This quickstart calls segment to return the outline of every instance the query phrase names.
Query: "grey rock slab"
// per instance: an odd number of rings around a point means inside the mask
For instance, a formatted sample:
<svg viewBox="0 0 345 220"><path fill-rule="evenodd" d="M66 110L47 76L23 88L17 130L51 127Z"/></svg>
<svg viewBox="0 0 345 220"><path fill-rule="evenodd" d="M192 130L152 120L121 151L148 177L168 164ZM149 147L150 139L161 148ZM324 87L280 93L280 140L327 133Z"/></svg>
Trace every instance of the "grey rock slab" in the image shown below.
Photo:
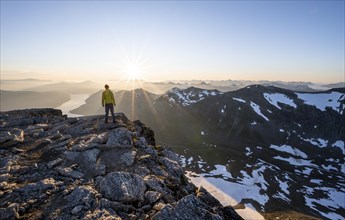
<svg viewBox="0 0 345 220"><path fill-rule="evenodd" d="M142 177L144 177L150 174L150 170L143 166L139 166L135 168L135 173L141 176Z"/></svg>
<svg viewBox="0 0 345 220"><path fill-rule="evenodd" d="M19 217L18 211L19 209L19 204L15 203L10 204L7 208L0 208L0 219L18 219Z"/></svg>
<svg viewBox="0 0 345 220"><path fill-rule="evenodd" d="M69 177L76 179L80 179L80 178L84 177L84 174L78 171L73 170L71 167L58 167L56 168L57 170L62 176Z"/></svg>
<svg viewBox="0 0 345 220"><path fill-rule="evenodd" d="M145 183L148 187L150 190L159 192L163 194L164 195L170 195L174 193L165 185L165 184L163 180L154 175L149 175L144 178Z"/></svg>
<svg viewBox="0 0 345 220"><path fill-rule="evenodd" d="M67 197L66 199L68 203L67 204L68 207L75 207L80 205L85 206L89 208L95 201L96 196L98 193L97 191L90 186L77 186Z"/></svg>
<svg viewBox="0 0 345 220"><path fill-rule="evenodd" d="M10 172L10 168L13 163L15 162L13 160L14 158L10 156L8 157L0 157L0 174L6 173Z"/></svg>
<svg viewBox="0 0 345 220"><path fill-rule="evenodd" d="M15 190L15 192L19 193L20 195L24 200L36 198L40 197L44 192L50 189L54 189L56 187L57 183L53 178L49 178L49 179L40 180L40 181L33 183L31 183Z"/></svg>
<svg viewBox="0 0 345 220"><path fill-rule="evenodd" d="M122 172L112 172L107 175L100 183L100 190L104 197L110 200L114 201L125 202L129 202L144 201L144 194L146 190L145 184L143 180L139 175L130 173Z"/></svg>
<svg viewBox="0 0 345 220"><path fill-rule="evenodd" d="M107 141L106 146L112 148L132 148L133 145L132 132L130 131L126 128L116 128L109 133L109 136Z"/></svg>
<svg viewBox="0 0 345 220"><path fill-rule="evenodd" d="M127 212L125 213L134 212L136 210L134 206L125 204L119 202L111 201L107 199L103 198L102 197L99 201L99 206L102 208L111 208L113 210L120 212Z"/></svg>
<svg viewBox="0 0 345 220"><path fill-rule="evenodd" d="M6 148L11 147L24 142L24 131L21 129L15 128L10 131L11 132L3 133L1 136L0 141L1 143L0 148Z"/></svg>
<svg viewBox="0 0 345 220"><path fill-rule="evenodd" d="M160 154L167 158L176 162L180 165L181 165L181 161L179 156L170 149L171 148L164 147L160 152Z"/></svg>
<svg viewBox="0 0 345 220"><path fill-rule="evenodd" d="M0 182L4 182L8 181L8 180L10 177L11 176L7 173L5 174L0 174Z"/></svg>
<svg viewBox="0 0 345 220"><path fill-rule="evenodd" d="M190 219L197 220L202 220L206 219L217 220L222 220L223 218L217 214L213 213L211 208L197 198L193 195L189 195L182 198L182 199L178 201L176 206L175 207L167 206L167 205L162 208L153 218L153 220L169 219L190 220Z"/></svg>
<svg viewBox="0 0 345 220"><path fill-rule="evenodd" d="M72 215L73 214L74 215L80 212L85 206L81 205L79 205L75 207L71 210Z"/></svg>
<svg viewBox="0 0 345 220"><path fill-rule="evenodd" d="M86 220L121 220L123 219L114 213L109 212L107 209L97 209L91 213L87 213L84 217L83 219Z"/></svg>
<svg viewBox="0 0 345 220"><path fill-rule="evenodd" d="M31 118L20 118L18 119L14 119L13 121L9 121L6 126L8 127L23 126L30 125L34 124L34 120Z"/></svg>
<svg viewBox="0 0 345 220"><path fill-rule="evenodd" d="M105 174L105 166L98 158L100 151L100 150L95 148L93 149L87 150L79 152L72 151L68 151L64 153L66 160L67 164L78 164L83 173L87 176L92 177Z"/></svg>
<svg viewBox="0 0 345 220"><path fill-rule="evenodd" d="M179 181L184 174L183 170L182 169L179 164L175 161L169 159L165 157L159 157L159 162L165 166L168 173L169 177L173 178Z"/></svg>
<svg viewBox="0 0 345 220"><path fill-rule="evenodd" d="M159 200L161 197L162 199L162 194L158 192L154 191L146 191L145 194L145 199L148 203L152 204Z"/></svg>
<svg viewBox="0 0 345 220"><path fill-rule="evenodd" d="M136 151L128 151L130 152L123 153L120 158L120 161L127 166L132 166L134 162L135 157L137 153Z"/></svg>
<svg viewBox="0 0 345 220"><path fill-rule="evenodd" d="M99 158L100 163L104 164L106 167L107 172L117 171L122 169L123 168L130 167L134 163L136 152L131 149L125 148L126 149L120 148L116 148L106 149L102 148L102 152L100 154Z"/></svg>
<svg viewBox="0 0 345 220"><path fill-rule="evenodd" d="M56 159L47 163L47 167L50 169L56 167L54 166L60 165L63 161L63 159L59 158Z"/></svg>
<svg viewBox="0 0 345 220"><path fill-rule="evenodd" d="M13 137L10 132L2 132L0 135L0 144L1 144L13 139Z"/></svg>

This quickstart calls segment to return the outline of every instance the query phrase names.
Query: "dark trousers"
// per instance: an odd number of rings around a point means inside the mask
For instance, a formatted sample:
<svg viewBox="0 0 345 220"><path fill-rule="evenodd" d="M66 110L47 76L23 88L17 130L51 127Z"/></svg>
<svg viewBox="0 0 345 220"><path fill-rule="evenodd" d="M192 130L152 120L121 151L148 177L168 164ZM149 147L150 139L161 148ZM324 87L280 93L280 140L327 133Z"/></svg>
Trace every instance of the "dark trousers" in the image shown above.
<svg viewBox="0 0 345 220"><path fill-rule="evenodd" d="M112 116L113 122L115 122L114 107L115 106L111 103L112 104L105 104L105 123L109 122L108 121L108 118L109 110Z"/></svg>

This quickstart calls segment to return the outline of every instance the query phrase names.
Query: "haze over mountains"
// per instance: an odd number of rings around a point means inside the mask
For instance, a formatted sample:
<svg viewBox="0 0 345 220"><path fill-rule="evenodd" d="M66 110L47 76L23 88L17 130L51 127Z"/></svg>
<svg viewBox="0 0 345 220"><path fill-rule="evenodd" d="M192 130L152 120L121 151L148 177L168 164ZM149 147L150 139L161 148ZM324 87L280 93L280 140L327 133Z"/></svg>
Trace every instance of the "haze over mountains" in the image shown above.
<svg viewBox="0 0 345 220"><path fill-rule="evenodd" d="M230 205L243 204L260 212L265 217L270 213L280 211L293 211L320 218L331 219L345 219L345 119L344 115L345 103L345 88L342 83L334 84L332 90L326 85L321 86L310 83L297 83L265 82L261 85L249 85L242 81L219 81L215 82L191 81L187 83L176 82L150 83L158 90L169 89L162 93L153 93L144 89L124 90L115 90L116 112L123 112L132 120L139 119L154 130L157 141L171 146L181 155L185 168L196 181L206 180L233 198ZM81 105L70 112L79 115L88 115L103 114L104 110L101 106L101 86L95 89L90 81L88 85L96 90ZM67 93L74 94L84 89L77 90L79 84L68 83L59 85L68 87ZM1 98L1 109L5 99ZM10 93L1 91L2 96ZM46 86L43 88L54 88L54 86ZM35 89L43 89L42 85Z"/></svg>
<svg viewBox="0 0 345 220"><path fill-rule="evenodd" d="M42 80L31 78L26 79L1 79L0 84L0 96L1 100L0 107L0 111L12 110L35 107L58 107L65 103L69 96L79 94L89 96L103 89L104 83L91 81L75 82L55 82L51 80ZM333 88L339 88L345 86L343 82L328 84L316 84L309 82L291 82L269 81L228 80L223 80L219 81L213 80L172 81L156 82L151 82L137 80L133 81L111 81L107 82L114 91L118 92L122 90L133 90L139 88L143 89L151 93L161 95L174 88L186 89L192 86L203 89L211 90L216 89L222 92L234 91L253 84L270 85L295 91L309 92L324 91ZM99 109L84 109L85 114L90 114L103 111ZM117 96L126 93L122 92ZM118 107L123 108L119 105Z"/></svg>

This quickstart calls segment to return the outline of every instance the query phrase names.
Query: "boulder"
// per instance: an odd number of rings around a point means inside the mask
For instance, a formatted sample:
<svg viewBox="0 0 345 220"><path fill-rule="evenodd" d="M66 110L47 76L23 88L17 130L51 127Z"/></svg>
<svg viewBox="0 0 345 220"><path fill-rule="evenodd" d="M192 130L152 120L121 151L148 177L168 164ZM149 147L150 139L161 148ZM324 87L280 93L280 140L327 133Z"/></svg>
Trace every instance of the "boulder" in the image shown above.
<svg viewBox="0 0 345 220"><path fill-rule="evenodd" d="M74 209L81 210L82 208L82 206L85 206L87 208L91 208L96 203L95 199L98 192L90 186L77 186L66 198L68 207L74 207Z"/></svg>
<svg viewBox="0 0 345 220"><path fill-rule="evenodd" d="M87 213L83 219L86 220L121 220L121 218L117 215L115 213L111 213L111 210L110 212L106 209L97 209L91 213Z"/></svg>
<svg viewBox="0 0 345 220"><path fill-rule="evenodd" d="M65 152L65 156L67 164L73 164L71 163L77 164L82 171L82 173L86 175L88 177L94 177L96 176L105 174L105 166L104 164L99 162L98 160L98 156L100 152L100 150L95 148L93 149L87 150L80 152Z"/></svg>
<svg viewBox="0 0 345 220"><path fill-rule="evenodd" d="M152 204L159 200L162 196L162 194L158 192L154 191L147 191L145 194L145 199L148 203Z"/></svg>
<svg viewBox="0 0 345 220"><path fill-rule="evenodd" d="M79 179L85 176L84 175L84 174L78 171L73 170L71 167L58 167L56 168L57 170L61 175L66 177L70 177L74 179Z"/></svg>
<svg viewBox="0 0 345 220"><path fill-rule="evenodd" d="M165 166L166 169L165 169L168 173L169 177L170 177L178 181L179 182L184 174L183 170L182 169L178 163L178 162L171 160L165 157L160 157L159 160L160 163Z"/></svg>
<svg viewBox="0 0 345 220"><path fill-rule="evenodd" d="M122 172L112 172L107 175L104 179L100 181L100 190L104 197L110 200L114 201L125 202L129 202L144 201L144 194L146 190L145 184L143 180L139 175L130 173Z"/></svg>
<svg viewBox="0 0 345 220"><path fill-rule="evenodd" d="M127 129L128 128L124 128L120 127L122 128L117 128L113 130L109 133L109 137L106 143L106 146L110 148L132 148L133 144L132 136L132 132Z"/></svg>
<svg viewBox="0 0 345 220"><path fill-rule="evenodd" d="M179 156L170 149L170 148L165 147L161 149L159 153L163 156L170 159L171 160L175 161L176 162L180 165L181 165L181 161Z"/></svg>
<svg viewBox="0 0 345 220"><path fill-rule="evenodd" d="M136 152L131 149L127 148L123 149L115 148L112 149L108 149L104 150L103 149L99 156L99 160L98 160L100 163L105 165L105 168L107 172L112 172L121 170L132 166L135 160Z"/></svg>
<svg viewBox="0 0 345 220"><path fill-rule="evenodd" d="M19 204L15 203L10 204L7 208L0 208L0 219L18 219L19 217L18 211L19 209Z"/></svg>
<svg viewBox="0 0 345 220"><path fill-rule="evenodd" d="M193 195L189 195L182 198L182 199L178 201L176 206L174 207L167 205L162 208L152 219L155 220L171 219L188 220L192 219L195 220L202 220L206 219L215 220L222 220L223 218L217 214L213 213L212 209Z"/></svg>
<svg viewBox="0 0 345 220"><path fill-rule="evenodd" d="M10 131L11 132L3 133L0 136L0 144L1 142L0 148L6 148L11 147L24 142L24 131L21 129L15 128Z"/></svg>
<svg viewBox="0 0 345 220"><path fill-rule="evenodd" d="M27 200L35 198L38 198L49 189L53 189L55 188L57 183L54 179L50 178L48 179L40 180L40 181L33 183L28 184L20 188L16 189L15 188L15 192L19 194L19 195L23 200Z"/></svg>
<svg viewBox="0 0 345 220"><path fill-rule="evenodd" d="M173 193L166 185L163 180L154 175L149 175L144 178L145 183L148 187L150 190L159 192L163 194L164 195L173 194Z"/></svg>

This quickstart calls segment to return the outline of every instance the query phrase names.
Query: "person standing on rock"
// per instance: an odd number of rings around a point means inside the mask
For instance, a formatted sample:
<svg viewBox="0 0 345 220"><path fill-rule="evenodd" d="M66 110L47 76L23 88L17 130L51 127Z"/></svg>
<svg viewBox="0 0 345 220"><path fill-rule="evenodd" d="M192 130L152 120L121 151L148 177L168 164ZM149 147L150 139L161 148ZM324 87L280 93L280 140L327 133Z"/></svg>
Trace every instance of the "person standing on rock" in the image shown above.
<svg viewBox="0 0 345 220"><path fill-rule="evenodd" d="M110 110L112 116L113 122L114 124L115 122L115 117L114 110L114 106L116 106L115 100L113 92L109 89L109 85L106 84L104 87L105 87L105 91L103 91L102 96L102 106L105 107L105 123L108 123L108 116Z"/></svg>

